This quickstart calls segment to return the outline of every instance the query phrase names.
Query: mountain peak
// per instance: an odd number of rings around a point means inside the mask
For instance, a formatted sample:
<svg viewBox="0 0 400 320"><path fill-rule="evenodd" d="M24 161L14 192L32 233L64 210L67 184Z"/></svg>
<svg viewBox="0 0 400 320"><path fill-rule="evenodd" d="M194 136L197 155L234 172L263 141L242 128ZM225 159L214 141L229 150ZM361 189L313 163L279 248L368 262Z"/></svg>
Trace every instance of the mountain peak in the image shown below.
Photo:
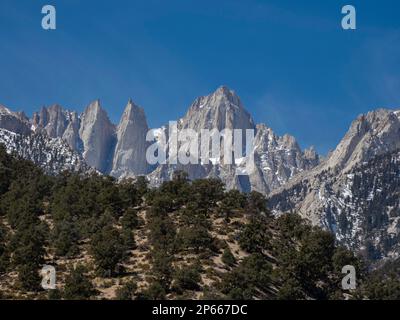
<svg viewBox="0 0 400 320"><path fill-rule="evenodd" d="M100 106L100 100L95 100L87 107L81 117L81 125L79 129L79 135L83 144L83 157L89 165L103 172L107 172L109 169L110 155L112 151L114 143L114 126L111 122L105 110Z"/></svg>
<svg viewBox="0 0 400 320"><path fill-rule="evenodd" d="M222 85L212 94L210 95L213 97L217 100L223 100L227 101L231 104L238 107L243 108L241 101L239 97L234 90L232 90L226 86Z"/></svg>
<svg viewBox="0 0 400 320"><path fill-rule="evenodd" d="M97 100L92 101L87 107L84 112L85 113L94 111L98 112L102 110L101 103L99 99L95 99Z"/></svg>
<svg viewBox="0 0 400 320"><path fill-rule="evenodd" d="M135 121L136 118L137 120L138 121L143 121L147 123L147 122L144 110L139 106L131 99L129 99L123 113L119 124L118 127L124 126L124 122L125 123L129 121Z"/></svg>
<svg viewBox="0 0 400 320"><path fill-rule="evenodd" d="M5 114L9 115L13 113L8 109L8 108L3 105L0 104L0 114Z"/></svg>
<svg viewBox="0 0 400 320"><path fill-rule="evenodd" d="M147 173L148 168L146 158L146 152L147 146L146 135L148 131L148 127L146 117L143 109L137 105L130 98L118 125L117 134L117 142L115 147L111 175L119 178L121 177L141 175Z"/></svg>

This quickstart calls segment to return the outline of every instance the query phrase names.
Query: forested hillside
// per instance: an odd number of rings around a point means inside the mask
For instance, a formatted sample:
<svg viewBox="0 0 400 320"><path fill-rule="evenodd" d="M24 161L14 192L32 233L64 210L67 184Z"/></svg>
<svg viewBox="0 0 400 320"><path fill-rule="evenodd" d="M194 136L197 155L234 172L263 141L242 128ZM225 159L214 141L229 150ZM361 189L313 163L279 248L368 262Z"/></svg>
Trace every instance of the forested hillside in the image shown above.
<svg viewBox="0 0 400 320"><path fill-rule="evenodd" d="M244 194L234 190L226 191L221 181L209 179L189 181L185 173L178 171L172 181L164 182L158 189L150 189L145 179L127 180L117 183L112 177L65 172L57 176L48 176L30 162L11 156L0 145L0 297L4 299L279 299L290 299L399 298L400 292L399 269L395 263L368 274L368 266L347 249L337 246L332 234L309 225L296 214L288 214L275 218L268 212L264 196L255 192ZM351 264L357 268L358 289L350 292L341 290L342 266ZM41 289L40 270L44 264L54 266L57 273L57 289L48 291Z"/></svg>

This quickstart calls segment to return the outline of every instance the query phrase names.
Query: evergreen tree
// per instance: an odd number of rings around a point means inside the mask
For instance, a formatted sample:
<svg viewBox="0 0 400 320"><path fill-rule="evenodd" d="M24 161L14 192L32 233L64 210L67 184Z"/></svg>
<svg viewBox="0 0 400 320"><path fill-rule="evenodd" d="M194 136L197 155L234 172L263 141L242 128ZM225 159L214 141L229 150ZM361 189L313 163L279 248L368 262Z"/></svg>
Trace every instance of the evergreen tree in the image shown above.
<svg viewBox="0 0 400 320"><path fill-rule="evenodd" d="M247 208L246 206L247 211L251 214L257 214L262 213L269 214L269 212L267 208L267 202L265 196L260 193L255 191L252 191L248 194L247 199Z"/></svg>
<svg viewBox="0 0 400 320"><path fill-rule="evenodd" d="M116 291L116 300L133 300L137 290L137 285L134 281L130 281L126 283Z"/></svg>
<svg viewBox="0 0 400 320"><path fill-rule="evenodd" d="M152 255L152 273L154 278L157 283L161 285L165 292L169 290L173 275L174 271L172 264L173 257L164 251L158 250L153 250Z"/></svg>
<svg viewBox="0 0 400 320"><path fill-rule="evenodd" d="M98 232L94 234L91 243L91 252L95 260L97 267L98 272L102 275L109 277L118 273L119 271L118 269L119 265L123 260L125 256L126 247L124 246L124 242L118 230L111 226L105 226Z"/></svg>
<svg viewBox="0 0 400 320"><path fill-rule="evenodd" d="M268 220L262 215L255 215L250 217L250 222L244 226L244 228L240 234L239 239L239 243L242 249L250 253L262 252L268 248L270 243L271 236L268 227Z"/></svg>
<svg viewBox="0 0 400 320"><path fill-rule="evenodd" d="M236 264L236 260L234 256L228 246L227 248L225 248L221 259L224 264L229 267L231 267L235 265Z"/></svg>
<svg viewBox="0 0 400 320"><path fill-rule="evenodd" d="M63 293L63 298L67 300L80 300L89 299L95 295L96 291L93 285L90 280L86 275L87 270L83 265L79 265L69 271L70 272L66 278L65 283L65 287Z"/></svg>
<svg viewBox="0 0 400 320"><path fill-rule="evenodd" d="M199 262L197 263L177 269L174 279L174 288L177 292L182 293L186 290L200 290L201 274L200 276L201 266Z"/></svg>
<svg viewBox="0 0 400 320"><path fill-rule="evenodd" d="M6 272L9 266L9 259L10 259L8 250L7 245L7 243L8 237L6 228L0 223L0 275Z"/></svg>

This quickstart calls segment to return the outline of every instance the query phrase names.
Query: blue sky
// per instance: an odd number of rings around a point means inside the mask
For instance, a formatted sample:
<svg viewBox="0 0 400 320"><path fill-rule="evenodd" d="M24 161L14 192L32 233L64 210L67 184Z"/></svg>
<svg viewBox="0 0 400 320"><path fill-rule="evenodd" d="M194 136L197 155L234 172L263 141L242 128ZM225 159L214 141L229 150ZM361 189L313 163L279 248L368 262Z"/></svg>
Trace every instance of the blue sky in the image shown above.
<svg viewBox="0 0 400 320"><path fill-rule="evenodd" d="M69 0L0 0L0 103L29 114L45 105L57 103L74 110L82 111L90 101L99 98L113 121L117 122L130 96L145 109L150 126L155 127L182 116L195 98L212 92L221 84L227 85L237 92L256 122L264 122L279 134L289 133L295 136L303 148L314 144L322 154L334 148L346 131L352 120L359 114L379 107L400 108L400 1L379 0L316 1L280 0L263 1L249 0L197 0L142 0L87 1ZM355 5L357 12L357 31L345 31L341 29L341 7L346 4ZM44 31L41 27L41 7L47 4L53 4L57 10L57 31Z"/></svg>

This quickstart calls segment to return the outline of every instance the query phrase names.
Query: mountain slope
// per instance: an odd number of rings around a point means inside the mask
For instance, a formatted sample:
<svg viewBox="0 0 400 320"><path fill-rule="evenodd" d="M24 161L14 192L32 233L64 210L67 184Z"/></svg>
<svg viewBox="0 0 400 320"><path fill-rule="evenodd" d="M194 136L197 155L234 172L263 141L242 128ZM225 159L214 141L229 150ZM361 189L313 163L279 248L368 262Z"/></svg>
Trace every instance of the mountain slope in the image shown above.
<svg viewBox="0 0 400 320"><path fill-rule="evenodd" d="M90 168L78 153L74 152L61 138L50 138L46 135L39 133L35 134L23 135L17 134L4 129L0 129L0 144L4 145L8 153L13 153L40 166L47 174L56 174L66 170L76 172L80 171L85 172L90 170Z"/></svg>
<svg viewBox="0 0 400 320"><path fill-rule="evenodd" d="M397 199L399 190L398 172L400 143L400 121L397 112L380 109L359 117L352 124L348 132L335 150L326 161L315 168L296 177L286 185L272 192L269 198L271 209L276 213L296 211L309 220L314 224L322 226L334 233L337 239L355 250L360 250L365 252L369 258L374 259L397 256L400 252L398 245L398 213L399 203Z"/></svg>

